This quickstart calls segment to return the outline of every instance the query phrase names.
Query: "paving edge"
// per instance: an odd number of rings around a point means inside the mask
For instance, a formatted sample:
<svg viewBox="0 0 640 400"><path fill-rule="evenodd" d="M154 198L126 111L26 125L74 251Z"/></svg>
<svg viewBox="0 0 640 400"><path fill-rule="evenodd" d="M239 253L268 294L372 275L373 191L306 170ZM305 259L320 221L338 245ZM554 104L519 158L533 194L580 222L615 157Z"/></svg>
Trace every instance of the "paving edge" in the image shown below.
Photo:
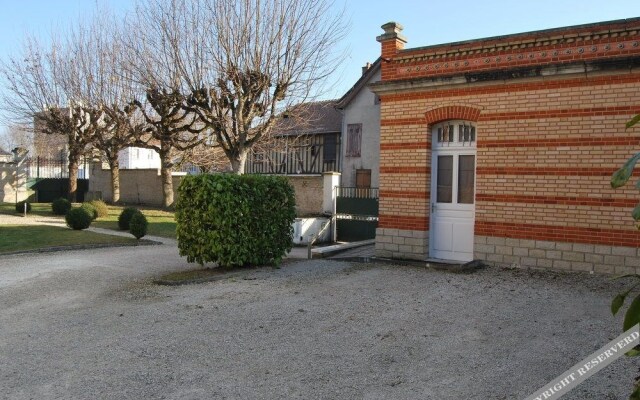
<svg viewBox="0 0 640 400"><path fill-rule="evenodd" d="M344 251L352 249L369 245L375 244L375 239L370 239L372 240L367 240L355 242L344 243L326 246L322 247L312 248L312 258L325 258L330 257Z"/></svg>
<svg viewBox="0 0 640 400"><path fill-rule="evenodd" d="M0 257L10 255L33 254L67 251L80 250L86 250L104 248L127 247L141 246L158 245L162 245L161 242L143 239L137 242L127 243L96 244L82 245L57 246L41 248L37 249L20 251L0 253Z"/></svg>
<svg viewBox="0 0 640 400"><path fill-rule="evenodd" d="M463 264L441 263L423 260L399 259L384 258L378 257L346 257L348 258L336 259L332 259L335 261L357 262L368 263L376 263L394 265L424 267L429 269L454 273L472 273L488 266L480 260L476 260Z"/></svg>

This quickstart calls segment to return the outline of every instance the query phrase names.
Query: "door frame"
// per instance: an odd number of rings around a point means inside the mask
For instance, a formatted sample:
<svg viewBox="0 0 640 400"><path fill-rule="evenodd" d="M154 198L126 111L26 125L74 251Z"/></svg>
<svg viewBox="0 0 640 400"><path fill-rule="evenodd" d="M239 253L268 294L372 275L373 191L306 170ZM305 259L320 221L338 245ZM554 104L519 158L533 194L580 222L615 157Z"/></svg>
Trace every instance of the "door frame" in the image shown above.
<svg viewBox="0 0 640 400"><path fill-rule="evenodd" d="M438 156L449 155L453 156L452 164L452 206L460 207L460 211L471 213L471 218L467 219L471 221L471 238L475 234L474 229L475 219L477 184L477 128L475 123L471 121L461 120L448 120L430 126L431 144L431 175L429 183L430 197L428 206L429 224L429 242L428 250L429 258L436 259L434 247L435 223L435 213L437 209L437 164ZM474 155L474 161L473 204L458 204L457 199L458 189L459 155ZM438 142L438 129L446 125L452 125L456 127L455 132L455 140L452 142ZM460 124L474 127L474 140L467 143L458 141L458 128ZM471 242L471 259L467 260L450 260L453 261L471 261L473 258L474 246Z"/></svg>

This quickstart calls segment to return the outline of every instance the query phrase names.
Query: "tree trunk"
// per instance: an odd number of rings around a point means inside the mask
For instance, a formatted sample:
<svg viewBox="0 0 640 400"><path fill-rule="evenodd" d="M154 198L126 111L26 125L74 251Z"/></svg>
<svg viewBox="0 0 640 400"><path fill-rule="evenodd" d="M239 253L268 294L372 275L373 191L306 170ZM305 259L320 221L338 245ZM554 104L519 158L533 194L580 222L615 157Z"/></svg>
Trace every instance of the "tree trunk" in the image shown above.
<svg viewBox="0 0 640 400"><path fill-rule="evenodd" d="M242 151L241 151L230 159L232 170L235 174L241 175L244 174L246 161L248 153L248 151L244 150Z"/></svg>
<svg viewBox="0 0 640 400"><path fill-rule="evenodd" d="M111 173L112 198L112 203L116 203L120 201L120 192L119 169L119 162L116 156L115 160L110 160L109 162Z"/></svg>
<svg viewBox="0 0 640 400"><path fill-rule="evenodd" d="M69 161L68 170L69 174L68 195L68 200L74 203L77 199L77 185L79 162L79 156L69 153Z"/></svg>
<svg viewBox="0 0 640 400"><path fill-rule="evenodd" d="M170 151L161 148L160 154L161 162L161 174L163 194L163 207L167 208L173 205L174 199L173 192L172 171L173 163L171 159Z"/></svg>

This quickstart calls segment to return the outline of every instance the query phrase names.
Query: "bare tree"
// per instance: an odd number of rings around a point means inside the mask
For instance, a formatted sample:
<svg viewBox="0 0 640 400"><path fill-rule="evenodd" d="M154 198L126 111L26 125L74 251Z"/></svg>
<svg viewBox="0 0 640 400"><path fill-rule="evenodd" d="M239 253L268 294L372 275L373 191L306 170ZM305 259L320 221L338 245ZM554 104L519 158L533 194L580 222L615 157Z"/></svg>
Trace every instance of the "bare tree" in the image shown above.
<svg viewBox="0 0 640 400"><path fill-rule="evenodd" d="M96 17L88 23L82 22L66 36L70 57L62 79L65 86L72 92L75 99L94 111L98 117L94 121L93 144L95 148L102 152L110 167L112 194L112 200L115 204L120 198L119 151L134 144L145 126L145 122L134 103L137 88L128 70L122 67L127 62L126 49L118 32L122 30L122 24L106 9L98 9Z"/></svg>
<svg viewBox="0 0 640 400"><path fill-rule="evenodd" d="M197 146L203 142L201 135L205 127L197 122L197 116L185 110L184 96L178 92L154 89L149 89L146 96L146 104L136 100L134 103L142 114L147 125L135 142L136 146L152 149L159 154L161 162L161 174L163 189L163 207L169 207L174 203L172 173L175 164L176 152L182 152Z"/></svg>
<svg viewBox="0 0 640 400"><path fill-rule="evenodd" d="M176 160L176 166L181 167L192 166L197 168L201 173L214 172L226 172L230 171L230 163L223 150L219 147L212 144L213 143L202 142L202 143L194 147L180 153Z"/></svg>
<svg viewBox="0 0 640 400"><path fill-rule="evenodd" d="M163 198L163 206L168 207L173 204L173 191L172 172L176 162L182 159L179 154L204 144L207 127L187 106L185 87L179 75L179 66L175 64L174 47L175 43L188 43L185 38L196 33L191 30L176 27L176 20L159 18L156 13L164 11L167 7L171 7L171 15L181 18L186 15L186 2L170 0L166 2L157 2L164 8L154 9L152 3L145 3L136 9L136 18L129 21L126 32L131 36L122 42L128 44L128 58L126 66L137 84L142 88L145 95L134 102L145 121L147 126L136 140L136 146L154 149L160 155ZM175 36L169 42L159 33L164 30L154 24L161 20L174 26L168 30ZM139 26L144 26L145 30L140 30Z"/></svg>
<svg viewBox="0 0 640 400"><path fill-rule="evenodd" d="M341 13L333 13L331 1L322 0L147 0L139 11L139 26L145 26L143 42L147 42L146 51L137 53L146 61L147 70L165 69L164 74L156 74L165 80L153 79L159 87L170 87L185 94L187 110L196 115L215 137L214 144L222 149L236 173L243 173L246 159L250 149L258 143L269 139L278 113L292 104L300 103L318 92L318 88L335 69L341 55L335 49L347 31Z"/></svg>
<svg viewBox="0 0 640 400"><path fill-rule="evenodd" d="M68 49L64 47L54 38L51 45L46 48L42 46L33 38L26 37L21 54L4 61L0 66L0 73L5 79L6 89L3 93L2 104L10 122L23 125L34 124L34 134L43 133L51 135L62 135L66 140L68 157L69 185L69 198L74 201L76 197L79 160L85 153L92 140L94 123L98 115L75 100L69 88L64 85L61 77L68 72Z"/></svg>
<svg viewBox="0 0 640 400"><path fill-rule="evenodd" d="M33 131L32 127L19 125L15 124L11 124L5 128L4 132L0 133L0 148L9 151L18 147L27 150L29 155L33 155L36 153L35 148Z"/></svg>

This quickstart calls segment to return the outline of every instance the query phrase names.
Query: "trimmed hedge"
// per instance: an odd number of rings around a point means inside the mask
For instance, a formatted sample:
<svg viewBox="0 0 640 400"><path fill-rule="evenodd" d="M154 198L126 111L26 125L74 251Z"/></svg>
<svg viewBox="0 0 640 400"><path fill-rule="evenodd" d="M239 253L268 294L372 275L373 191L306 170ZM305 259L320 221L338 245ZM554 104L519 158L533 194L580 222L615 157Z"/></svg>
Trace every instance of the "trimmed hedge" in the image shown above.
<svg viewBox="0 0 640 400"><path fill-rule="evenodd" d="M83 203L82 203L80 207L84 209L92 216L92 220L94 220L96 219L98 215L97 211L93 205L87 202Z"/></svg>
<svg viewBox="0 0 640 400"><path fill-rule="evenodd" d="M16 202L15 209L17 213L24 213L25 207L24 209L26 203L27 209L27 213L30 213L32 208L30 203L26 201L21 201L17 203Z"/></svg>
<svg viewBox="0 0 640 400"><path fill-rule="evenodd" d="M139 239L146 235L148 226L148 222L146 218L142 212L136 212L131 218L129 225L129 230L132 235L137 239Z"/></svg>
<svg viewBox="0 0 640 400"><path fill-rule="evenodd" d="M65 219L66 222L69 227L75 230L82 230L88 228L93 220L92 215L86 208L80 207L76 207L78 208L73 208L66 214Z"/></svg>
<svg viewBox="0 0 640 400"><path fill-rule="evenodd" d="M295 219L295 196L293 188L284 177L251 175L209 175L187 175L179 185L175 216L177 223L176 230L180 255L186 256L188 261L203 264L207 262L217 262L222 266L232 266L278 264L292 246L292 224Z"/></svg>
<svg viewBox="0 0 640 400"><path fill-rule="evenodd" d="M134 214L141 212L136 208L134 207L127 207L125 208L124 208L119 216L118 221L118 225L121 230L126 230L128 231L130 227L130 221Z"/></svg>
<svg viewBox="0 0 640 400"><path fill-rule="evenodd" d="M101 200L92 200L88 202L95 208L97 214L97 218L103 218L108 216L109 212L108 208L105 202Z"/></svg>
<svg viewBox="0 0 640 400"><path fill-rule="evenodd" d="M65 215L71 210L72 206L71 202L65 198L58 198L52 202L52 212L56 215Z"/></svg>

